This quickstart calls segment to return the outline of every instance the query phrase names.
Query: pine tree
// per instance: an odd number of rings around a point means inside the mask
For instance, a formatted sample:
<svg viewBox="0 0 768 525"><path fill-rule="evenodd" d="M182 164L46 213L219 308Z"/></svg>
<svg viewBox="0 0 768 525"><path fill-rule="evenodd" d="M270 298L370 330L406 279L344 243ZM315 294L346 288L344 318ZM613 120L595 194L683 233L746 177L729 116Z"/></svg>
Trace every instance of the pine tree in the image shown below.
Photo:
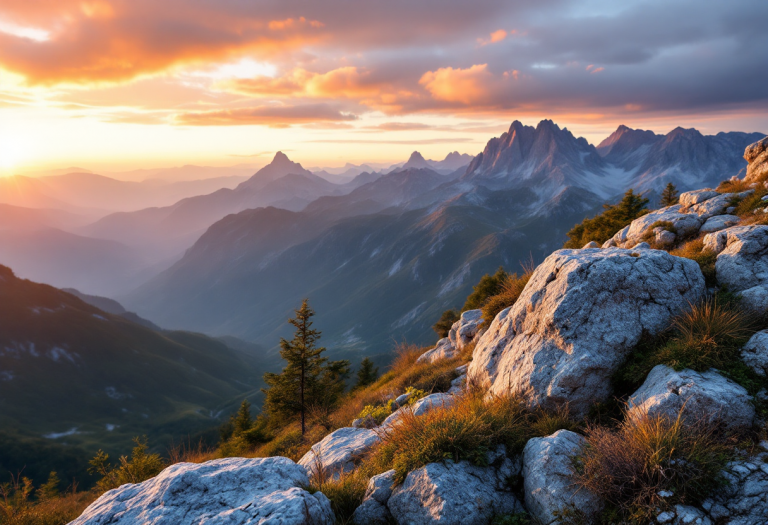
<svg viewBox="0 0 768 525"><path fill-rule="evenodd" d="M373 383L378 379L378 369L370 358L366 357L361 362L360 368L357 373L357 380L354 388L359 388L364 387Z"/></svg>
<svg viewBox="0 0 768 525"><path fill-rule="evenodd" d="M459 314L454 310L445 310L438 321L432 328L438 335L441 338L447 337L449 331L452 326L459 318Z"/></svg>
<svg viewBox="0 0 768 525"><path fill-rule="evenodd" d="M305 299L299 309L295 311L296 316L288 321L296 328L293 340L280 339L280 355L288 364L280 374L266 373L263 378L270 388L263 390L266 395L264 408L272 424L279 424L284 419L296 416L300 417L302 436L306 431L306 416L310 407L315 405L330 406L335 403L343 392L345 387L345 381L350 372L350 363L346 361L334 361L329 363L321 354L327 349L316 346L322 332L312 328L313 323L311 318L316 314Z"/></svg>
<svg viewBox="0 0 768 525"><path fill-rule="evenodd" d="M37 491L37 498L42 501L54 499L59 495L60 480L57 475L57 472L51 471L47 480Z"/></svg>
<svg viewBox="0 0 768 525"><path fill-rule="evenodd" d="M621 201L615 205L605 204L603 213L591 218L587 218L579 224L573 227L567 234L570 239L565 243L564 248L580 248L590 241L596 241L599 245L609 239L620 230L631 223L635 219L647 213L647 207L649 200L641 195L636 194L630 188L624 195Z"/></svg>
<svg viewBox="0 0 768 525"><path fill-rule="evenodd" d="M660 205L663 207L671 206L677 204L679 200L679 194L674 184L673 185L670 181L666 186L661 195Z"/></svg>
<svg viewBox="0 0 768 525"><path fill-rule="evenodd" d="M251 429L253 422L250 412L250 403L245 399L241 404L239 409L233 420L233 431L236 433L244 433Z"/></svg>

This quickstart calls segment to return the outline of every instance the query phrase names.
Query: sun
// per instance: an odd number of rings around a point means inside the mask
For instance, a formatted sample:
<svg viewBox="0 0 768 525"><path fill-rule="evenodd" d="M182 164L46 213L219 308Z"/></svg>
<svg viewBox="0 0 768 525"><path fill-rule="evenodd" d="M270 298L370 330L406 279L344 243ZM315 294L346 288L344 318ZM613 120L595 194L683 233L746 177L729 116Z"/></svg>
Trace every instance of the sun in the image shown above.
<svg viewBox="0 0 768 525"><path fill-rule="evenodd" d="M5 174L5 172L18 167L27 157L30 149L29 144L17 139L4 139L0 138L0 170Z"/></svg>

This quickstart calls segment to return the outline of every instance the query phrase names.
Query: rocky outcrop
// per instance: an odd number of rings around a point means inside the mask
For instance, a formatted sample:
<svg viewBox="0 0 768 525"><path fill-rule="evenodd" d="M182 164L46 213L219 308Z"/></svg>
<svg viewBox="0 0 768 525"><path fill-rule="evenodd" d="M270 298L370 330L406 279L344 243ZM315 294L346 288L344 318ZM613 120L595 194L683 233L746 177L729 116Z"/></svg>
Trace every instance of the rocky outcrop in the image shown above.
<svg viewBox="0 0 768 525"><path fill-rule="evenodd" d="M362 504L356 509L353 515L353 522L357 525L386 525L392 522L392 516L387 506L388 501L392 494L395 476L395 470L389 470L387 472L374 476L369 480Z"/></svg>
<svg viewBox="0 0 768 525"><path fill-rule="evenodd" d="M744 363L752 369L757 374L764 377L768 375L768 330L763 330L753 335L741 351L741 357Z"/></svg>
<svg viewBox="0 0 768 525"><path fill-rule="evenodd" d="M690 235L698 231L704 221L697 214L685 213L682 212L682 205L678 204L651 212L637 219L614 235L613 239L616 245L620 247L630 247L644 240L647 234L652 231L652 226L658 222L662 222L671 223L676 235L683 236Z"/></svg>
<svg viewBox="0 0 768 525"><path fill-rule="evenodd" d="M718 238L723 239L718 246L724 244L723 250L719 253L716 263L716 271L718 283L727 286L729 290L735 292L747 290L756 286L768 286L768 226L744 226L726 229L716 235L723 234ZM705 240L706 245L714 244Z"/></svg>
<svg viewBox="0 0 768 525"><path fill-rule="evenodd" d="M747 172L745 180L749 182L754 181L758 181L768 176L768 137L765 138L748 146L745 151L744 156L748 163Z"/></svg>
<svg viewBox="0 0 768 525"><path fill-rule="evenodd" d="M398 409L384 420L381 425L381 429L387 429L397 425L406 411L411 413L416 416L421 416L436 408L446 408L452 406L456 400L453 395L445 393L435 393L420 399L410 406L405 406Z"/></svg>
<svg viewBox="0 0 768 525"><path fill-rule="evenodd" d="M725 229L735 225L740 221L739 217L732 215L719 215L707 219L700 229L700 233L709 233Z"/></svg>
<svg viewBox="0 0 768 525"><path fill-rule="evenodd" d="M693 261L676 257L659 250L629 250L610 248L601 250L559 250L547 258L537 269L515 305L499 313L488 330L479 340L467 376L494 394L517 393L531 404L555 408L567 402L573 415L584 415L593 403L604 400L610 395L610 378L644 334L655 334L666 328L672 317L705 294L704 280L698 265Z"/></svg>
<svg viewBox="0 0 768 525"><path fill-rule="evenodd" d="M321 469L325 474L336 477L342 473L352 471L361 457L381 440L375 431L364 428L345 427L334 431L312 447L299 461L299 465L305 467L309 473L314 473Z"/></svg>
<svg viewBox="0 0 768 525"><path fill-rule="evenodd" d="M447 359L452 359L458 355L458 351L448 337L440 339L434 348L426 352L419 357L416 362L419 363L434 363L440 360Z"/></svg>
<svg viewBox="0 0 768 525"><path fill-rule="evenodd" d="M576 515L583 518L588 522L602 510L603 504L600 498L575 484L574 457L579 455L587 442L582 436L567 430L560 430L551 436L530 439L523 450L523 470L525 502L528 511L538 524L548 525L558 522L558 516L567 515Z"/></svg>
<svg viewBox="0 0 768 525"><path fill-rule="evenodd" d="M748 457L729 463L722 474L727 484L712 497L703 502L702 507L713 521L730 525L763 525L768 522L768 442L763 440L760 444L760 451L752 457Z"/></svg>
<svg viewBox="0 0 768 525"><path fill-rule="evenodd" d="M397 523L412 525L469 525L489 523L495 515L512 514L523 511L523 507L511 490L508 482L511 477L520 474L520 463L511 461L502 451L489 454L489 467L476 466L466 461L454 462L449 460L424 466L409 473L402 484L394 489L387 503L388 508Z"/></svg>
<svg viewBox="0 0 768 525"><path fill-rule="evenodd" d="M628 417L636 417L646 413L652 417L661 416L675 420L681 412L684 420L691 421L707 420L730 430L744 430L750 428L755 416L755 409L751 397L744 388L713 370L701 373L688 369L677 371L665 365L657 365L652 370L643 384L628 400Z"/></svg>
<svg viewBox="0 0 768 525"><path fill-rule="evenodd" d="M71 525L134 525L140 523L151 523L155 525L177 525L183 523L225 523L235 525L254 525L268 523L279 523L285 525L333 525L335 520L329 500L320 492L312 494L303 489L309 482L305 469L285 457L251 459L231 458L211 461L200 464L178 463L167 468L154 478L138 484L127 484L107 492L90 505Z"/></svg>
<svg viewBox="0 0 768 525"><path fill-rule="evenodd" d="M453 324L448 336L450 341L456 349L460 350L473 341L480 328L483 321L482 314L482 310L476 309L463 312L459 320Z"/></svg>

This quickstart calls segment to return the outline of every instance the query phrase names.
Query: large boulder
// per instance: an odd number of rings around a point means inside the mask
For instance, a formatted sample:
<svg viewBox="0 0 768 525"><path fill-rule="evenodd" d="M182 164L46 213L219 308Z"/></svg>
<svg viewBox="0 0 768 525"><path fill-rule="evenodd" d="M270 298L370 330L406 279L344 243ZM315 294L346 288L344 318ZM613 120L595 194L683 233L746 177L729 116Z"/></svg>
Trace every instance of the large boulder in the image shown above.
<svg viewBox="0 0 768 525"><path fill-rule="evenodd" d="M701 228L699 233L709 233L725 229L733 226L739 223L739 217L732 215L719 215L707 219Z"/></svg>
<svg viewBox="0 0 768 525"><path fill-rule="evenodd" d="M679 198L679 203L681 207L687 209L719 195L719 194L716 190L709 188L705 188L703 189L695 190L682 193Z"/></svg>
<svg viewBox="0 0 768 525"><path fill-rule="evenodd" d="M389 470L387 472L374 476L369 480L362 504L357 508L353 514L353 522L357 525L386 525L392 521L392 516L387 506L388 501L391 495L394 486L395 470Z"/></svg>
<svg viewBox="0 0 768 525"><path fill-rule="evenodd" d="M496 458L486 467L476 466L466 461L454 462L449 460L424 466L409 473L402 484L394 489L387 505L397 523L411 525L487 525L495 515L523 512L523 507L510 489L509 478L520 474L520 463L512 461L503 454L495 454Z"/></svg>
<svg viewBox="0 0 768 525"><path fill-rule="evenodd" d="M586 441L582 436L567 430L560 430L550 436L530 439L523 450L523 469L525 504L529 512L537 522L543 525L549 525L558 521L558 516L575 514L590 520L602 510L603 502L598 496L575 484L574 457L580 455Z"/></svg>
<svg viewBox="0 0 768 525"><path fill-rule="evenodd" d="M456 349L460 350L464 348L467 344L471 343L478 332L483 321L482 314L482 310L477 309L463 312L459 320L453 324L448 336L450 341Z"/></svg>
<svg viewBox="0 0 768 525"><path fill-rule="evenodd" d="M754 334L743 348L741 352L741 357L744 363L752 369L757 374L764 377L768 375L768 330L764 330Z"/></svg>
<svg viewBox="0 0 768 525"><path fill-rule="evenodd" d="M763 139L752 144L745 149L744 157L748 164L745 180L749 182L757 181L768 176L768 136Z"/></svg>
<svg viewBox="0 0 768 525"><path fill-rule="evenodd" d="M333 432L317 443L299 460L299 464L307 469L311 474L319 470L329 475L336 477L342 473L354 470L357 463L370 449L381 440L375 431L364 428L344 427Z"/></svg>
<svg viewBox="0 0 768 525"><path fill-rule="evenodd" d="M705 419L731 430L744 430L751 427L756 412L751 397L744 388L713 370L701 373L688 369L677 371L665 365L658 365L651 370L643 385L628 400L628 415L633 418L646 413L651 417L662 416L674 420L682 412L683 419L689 421L697 421Z"/></svg>
<svg viewBox="0 0 768 525"><path fill-rule="evenodd" d="M694 205L688 210L683 210L686 212L696 214L703 222L714 216L725 213L726 209L730 207L732 202L735 197L742 197L742 194L736 194L727 193L723 194L719 194L715 197L706 200Z"/></svg>
<svg viewBox="0 0 768 525"><path fill-rule="evenodd" d="M104 494L88 507L71 525L133 525L143 523L158 525L203 524L224 523L232 525L258 525L277 522L283 525L333 525L335 520L329 500L321 493L311 494L303 489L309 482L305 469L284 457L255 459L233 458L214 460L200 464L178 463L167 468L154 478L138 484L127 484Z"/></svg>
<svg viewBox="0 0 768 525"><path fill-rule="evenodd" d="M756 225L729 228L705 237L705 245L716 249L721 248L715 265L718 284L727 286L730 291L735 292L747 290L756 286L765 287L768 283L768 226ZM716 240L712 240L710 236L714 236Z"/></svg>
<svg viewBox="0 0 768 525"><path fill-rule="evenodd" d="M445 393L434 393L418 400L410 406L405 406L400 408L386 418L381 425L381 429L388 429L398 424L406 412L411 413L416 416L421 416L436 408L448 408L454 404L456 399L453 395Z"/></svg>
<svg viewBox="0 0 768 525"><path fill-rule="evenodd" d="M434 348L426 352L419 357L416 362L419 363L433 363L445 359L452 359L458 355L458 349L453 344L448 337L440 339Z"/></svg>
<svg viewBox="0 0 768 525"><path fill-rule="evenodd" d="M517 302L497 315L488 331L478 341L467 373L473 382L487 386L492 394L515 393L533 405L555 408L567 403L574 415L585 415L593 403L607 399L611 392L611 377L644 334L656 334L667 328L671 318L704 296L705 290L704 280L698 265L694 261L676 257L659 250L630 250L610 248L601 250L560 250L552 254L537 268Z"/></svg>

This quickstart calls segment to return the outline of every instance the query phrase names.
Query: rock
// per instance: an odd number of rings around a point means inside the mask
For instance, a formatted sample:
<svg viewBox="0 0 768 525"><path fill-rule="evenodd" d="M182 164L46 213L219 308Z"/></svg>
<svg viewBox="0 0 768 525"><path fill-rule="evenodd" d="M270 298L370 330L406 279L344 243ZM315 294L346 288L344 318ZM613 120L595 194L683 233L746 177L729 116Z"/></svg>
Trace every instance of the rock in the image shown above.
<svg viewBox="0 0 768 525"><path fill-rule="evenodd" d="M675 505L674 510L674 518L669 522L673 525L712 525L712 521L707 517L703 511L691 506Z"/></svg>
<svg viewBox="0 0 768 525"><path fill-rule="evenodd" d="M655 243L661 246L667 246L672 245L675 241L677 237L675 233L660 227L656 227L653 231L655 236Z"/></svg>
<svg viewBox="0 0 768 525"><path fill-rule="evenodd" d="M688 369L677 371L665 365L657 365L651 371L643 384L628 400L628 417L637 417L645 413L652 417L665 416L675 420L682 409L683 420L694 421L705 418L730 430L743 430L751 427L755 416L755 410L751 397L744 388L713 370L701 373Z"/></svg>
<svg viewBox="0 0 768 525"><path fill-rule="evenodd" d="M589 249L600 248L600 246L597 242L593 241L588 242L590 243L585 244L582 248L583 249Z"/></svg>
<svg viewBox="0 0 768 525"><path fill-rule="evenodd" d="M451 382L451 387L447 393L451 395L457 395L463 392L467 377L465 372L464 374L459 376Z"/></svg>
<svg viewBox="0 0 768 525"><path fill-rule="evenodd" d="M381 425L381 429L386 429L391 427L398 423L403 416L405 411L410 411L416 416L420 416L425 414L435 408L450 407L455 401L454 396L446 393L435 393L418 400L413 405L400 408L393 413L384 420Z"/></svg>
<svg viewBox="0 0 768 525"><path fill-rule="evenodd" d="M740 293L741 301L741 306L758 314L758 315L762 315L768 312L768 288L759 285L746 290L745 290Z"/></svg>
<svg viewBox="0 0 768 525"><path fill-rule="evenodd" d="M672 317L705 294L704 279L695 261L675 257L661 250L628 250L613 248L598 251L584 250L558 250L551 255L537 268L516 304L500 312L475 348L467 375L481 385L487 386L492 394L516 393L531 404L554 409L568 402L572 415L585 415L593 403L607 399L610 394L610 378L644 334L655 334L667 328Z"/></svg>
<svg viewBox="0 0 768 525"><path fill-rule="evenodd" d="M754 334L743 348L741 352L741 357L745 364L748 366L757 374L764 377L768 375L768 330L764 330Z"/></svg>
<svg viewBox="0 0 768 525"><path fill-rule="evenodd" d="M607 248L616 247L617 245L616 241L612 238L608 240L602 245L602 248Z"/></svg>
<svg viewBox="0 0 768 525"><path fill-rule="evenodd" d="M320 492L312 494L303 489L309 482L304 468L283 457L253 459L237 458L218 459L199 464L177 463L165 469L157 476L138 484L127 484L107 492L90 505L71 525L134 525L140 523L151 523L155 525L177 525L183 523L225 523L233 525L253 525L269 523L278 523L286 525L333 525L335 520L329 500Z"/></svg>
<svg viewBox="0 0 768 525"><path fill-rule="evenodd" d="M731 215L719 215L707 219L700 229L700 233L709 233L727 228L736 225L740 221L739 217Z"/></svg>
<svg viewBox="0 0 768 525"><path fill-rule="evenodd" d="M387 506L387 503L392 493L395 475L395 470L389 470L387 472L374 476L369 480L362 504L357 508L353 514L353 522L357 525L385 525L391 522L392 516Z"/></svg>
<svg viewBox="0 0 768 525"><path fill-rule="evenodd" d="M642 242L637 244L632 247L632 250L640 250L651 249L651 246L646 242Z"/></svg>
<svg viewBox="0 0 768 525"><path fill-rule="evenodd" d="M647 234L652 232L651 227L658 222L667 222L672 223L672 227L675 231L677 235L684 237L698 232L700 227L704 220L696 214L682 212L682 206L679 204L651 212L634 220L631 224L618 232L613 238L617 246L627 247L632 246L642 241Z"/></svg>
<svg viewBox="0 0 768 525"><path fill-rule="evenodd" d="M458 351L451 342L449 338L446 337L439 340L436 347L426 352L419 357L416 362L419 363L434 363L440 360L447 359L452 359L458 355Z"/></svg>
<svg viewBox="0 0 768 525"><path fill-rule="evenodd" d="M724 248L718 255L715 267L718 284L727 286L729 291L736 292L746 290L755 286L768 286L768 226L752 226L732 227L717 233L724 234Z"/></svg>
<svg viewBox="0 0 768 525"><path fill-rule="evenodd" d="M768 175L768 137L767 137L749 146L745 149L744 158L748 161L747 173L745 177L745 181L756 181Z"/></svg>
<svg viewBox="0 0 768 525"><path fill-rule="evenodd" d="M465 525L488 524L495 515L523 512L523 507L511 491L508 481L513 476L519 474L520 467L504 455L488 467L478 467L466 461L454 462L449 460L438 463L431 463L409 473L402 484L394 489L387 505L396 522L400 524L415 525Z"/></svg>
<svg viewBox="0 0 768 525"><path fill-rule="evenodd" d="M730 525L765 525L768 514L768 451L768 443L762 442L762 451L753 456L729 463L722 474L728 483L710 498L704 501L701 507L706 511L710 518L718 523L726 523Z"/></svg>
<svg viewBox="0 0 768 525"><path fill-rule="evenodd" d="M689 208L695 205L710 199L719 195L718 192L710 188L703 189L692 191L682 193L679 198L680 205L684 208Z"/></svg>
<svg viewBox="0 0 768 525"><path fill-rule="evenodd" d="M727 208L731 206L731 202L736 195L729 193L724 193L694 205L690 208L689 212L698 215L701 220L704 221L716 215L724 214Z"/></svg>
<svg viewBox="0 0 768 525"><path fill-rule="evenodd" d="M453 324L448 336L449 340L456 349L461 350L474 339L483 321L481 309L463 311L459 320Z"/></svg>
<svg viewBox="0 0 768 525"><path fill-rule="evenodd" d="M360 418L353 420L352 425L351 423L352 428L363 428L370 429L374 428L378 426L375 420L371 415L368 415L363 418Z"/></svg>
<svg viewBox="0 0 768 525"><path fill-rule="evenodd" d="M395 402L398 407L400 407L404 406L413 395L413 393L411 392L407 392L395 398Z"/></svg>
<svg viewBox="0 0 768 525"><path fill-rule="evenodd" d="M336 430L314 445L297 463L306 468L308 472L314 473L319 469L332 476L337 477L342 473L351 471L362 456L381 440L375 431L364 428L345 427Z"/></svg>
<svg viewBox="0 0 768 525"><path fill-rule="evenodd" d="M525 502L528 511L537 522L546 525L557 523L557 514L575 511L591 520L603 509L602 500L597 496L575 485L575 475L572 458L580 454L587 441L582 436L567 430L560 430L551 436L530 439L523 450L523 470Z"/></svg>

